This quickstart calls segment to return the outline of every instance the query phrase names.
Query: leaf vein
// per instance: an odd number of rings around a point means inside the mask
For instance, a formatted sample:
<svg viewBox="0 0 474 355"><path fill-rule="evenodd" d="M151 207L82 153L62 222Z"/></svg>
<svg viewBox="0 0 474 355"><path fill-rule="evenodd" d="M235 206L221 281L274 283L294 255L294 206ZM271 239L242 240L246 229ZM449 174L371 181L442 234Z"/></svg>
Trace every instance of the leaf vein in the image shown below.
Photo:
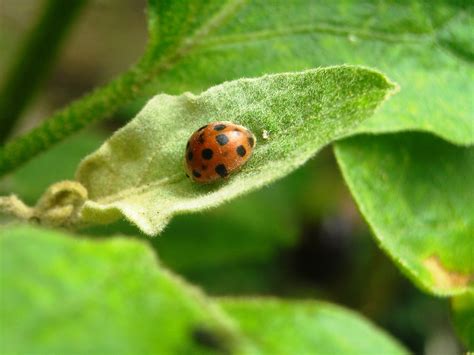
<svg viewBox="0 0 474 355"><path fill-rule="evenodd" d="M375 40L392 43L423 43L433 40L433 33L418 34L408 33L409 34L396 35L386 32L379 32L369 31L352 27L344 27L331 25L326 23L317 25L311 24L302 25L270 30L264 30L251 32L244 34L215 36L203 42L202 48L211 48L223 45L233 44L253 41L266 40L278 37L289 36L301 34L318 33L339 36L360 38L368 40Z"/></svg>

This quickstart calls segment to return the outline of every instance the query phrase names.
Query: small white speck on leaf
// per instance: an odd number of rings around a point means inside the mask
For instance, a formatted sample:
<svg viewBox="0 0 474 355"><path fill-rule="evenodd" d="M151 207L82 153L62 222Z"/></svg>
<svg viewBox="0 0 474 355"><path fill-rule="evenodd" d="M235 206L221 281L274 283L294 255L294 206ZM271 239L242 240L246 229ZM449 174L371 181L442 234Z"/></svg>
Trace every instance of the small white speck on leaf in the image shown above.
<svg viewBox="0 0 474 355"><path fill-rule="evenodd" d="M353 35L352 33L348 35L348 38L349 42L354 43L356 43L358 41L358 37L354 34Z"/></svg>

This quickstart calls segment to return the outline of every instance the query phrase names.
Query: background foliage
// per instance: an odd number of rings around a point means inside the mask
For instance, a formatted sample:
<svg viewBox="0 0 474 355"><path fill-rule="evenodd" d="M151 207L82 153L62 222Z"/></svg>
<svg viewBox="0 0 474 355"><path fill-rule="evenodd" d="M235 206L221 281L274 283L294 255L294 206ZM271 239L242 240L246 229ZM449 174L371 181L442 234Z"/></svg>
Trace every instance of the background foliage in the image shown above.
<svg viewBox="0 0 474 355"><path fill-rule="evenodd" d="M176 217L160 237L150 241L164 263L212 295L262 294L289 297L325 299L343 304L362 313L394 335L414 352L455 353L464 347L452 336L452 321L466 347L472 347L472 316L474 207L472 199L474 163L472 146L474 138L472 15L472 5L463 1L363 1L311 2L303 1L245 1L172 2L150 1L148 8L148 30L150 39L142 57L145 35L144 2L89 3L46 86L16 129L23 131L58 107L112 77L138 58L138 64L97 93L116 96L111 108L90 95L71 108L54 114L56 118L74 121L77 110L87 108L87 114L59 134L52 125L36 135L44 138L41 144L9 145L0 158L6 167L18 157L29 158L49 144L62 139L90 121L115 112L112 118L68 139L6 176L0 186L2 194L15 192L26 201L33 203L50 183L74 176L75 167L84 155L93 151L112 131L134 115L150 95L160 92L178 94L189 90L195 93L226 80L339 64L360 64L377 68L401 85L401 91L353 133L367 133L335 143L337 163L330 148L283 180L217 208L194 215ZM2 75L21 35L37 12L26 2L7 3L0 39L0 62ZM216 300L241 331L227 330L244 351L267 344L264 334L250 335L252 317L238 318L255 305L223 300ZM106 237L117 232L133 236L140 232L121 221L111 226L92 228L79 233ZM285 313L308 312L307 306L275 303L265 306ZM402 276L395 266L426 292L440 296L457 295L451 300L453 316L448 321L448 298L433 298L421 292ZM2 277L13 271L5 250L15 249L9 244L2 243ZM197 339L219 350L220 342L207 332L198 332ZM346 183L371 231L366 227L352 201ZM372 235L390 259L379 251ZM35 135L21 142L35 142ZM117 28L128 29L118 36ZM20 284L12 281L12 290Z"/></svg>

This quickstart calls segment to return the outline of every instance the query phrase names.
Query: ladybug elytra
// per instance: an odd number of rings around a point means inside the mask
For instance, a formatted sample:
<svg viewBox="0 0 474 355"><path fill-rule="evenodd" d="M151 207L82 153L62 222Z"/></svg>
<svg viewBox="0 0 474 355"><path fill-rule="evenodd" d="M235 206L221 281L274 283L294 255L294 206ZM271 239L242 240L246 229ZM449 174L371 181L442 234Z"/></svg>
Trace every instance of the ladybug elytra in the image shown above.
<svg viewBox="0 0 474 355"><path fill-rule="evenodd" d="M192 134L187 143L185 157L187 176L199 183L207 183L222 179L239 170L247 161L251 156L256 143L255 137L249 130L242 126L230 122L222 121L210 123L200 128Z"/></svg>

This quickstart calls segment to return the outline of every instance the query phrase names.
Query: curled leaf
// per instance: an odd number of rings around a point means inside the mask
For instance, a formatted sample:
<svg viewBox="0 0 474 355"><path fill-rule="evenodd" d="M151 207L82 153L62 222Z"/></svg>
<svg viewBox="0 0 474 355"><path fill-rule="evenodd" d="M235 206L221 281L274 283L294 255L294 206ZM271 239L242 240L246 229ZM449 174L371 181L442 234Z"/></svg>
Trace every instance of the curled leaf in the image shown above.
<svg viewBox="0 0 474 355"><path fill-rule="evenodd" d="M158 234L174 214L195 211L217 205L238 195L262 186L286 175L302 164L324 146L336 139L347 134L372 113L381 102L397 89L381 72L354 66L339 66L294 73L269 75L254 79L241 79L213 87L198 96L188 93L178 96L156 95L131 122L117 132L97 151L84 159L77 171L76 179L88 189L89 197L82 210L82 221L87 222L109 222L122 216L133 222L144 232L150 235ZM227 120L243 125L253 131L259 141L252 158L238 174L221 183L200 187L186 178L183 168L184 151L187 140L193 131L206 123L218 120ZM259 139L264 132L270 132L270 139Z"/></svg>
<svg viewBox="0 0 474 355"><path fill-rule="evenodd" d="M82 207L87 198L87 190L79 182L66 180L51 185L45 192L34 207L30 207L25 204L15 195L0 197L0 213L18 218L27 221L32 220L44 225L53 226L71 226L77 223L80 213Z"/></svg>
<svg viewBox="0 0 474 355"><path fill-rule="evenodd" d="M21 200L15 195L11 195L7 196L0 196L0 210L1 214L18 218L24 220L29 220L33 215L33 208L28 206Z"/></svg>

